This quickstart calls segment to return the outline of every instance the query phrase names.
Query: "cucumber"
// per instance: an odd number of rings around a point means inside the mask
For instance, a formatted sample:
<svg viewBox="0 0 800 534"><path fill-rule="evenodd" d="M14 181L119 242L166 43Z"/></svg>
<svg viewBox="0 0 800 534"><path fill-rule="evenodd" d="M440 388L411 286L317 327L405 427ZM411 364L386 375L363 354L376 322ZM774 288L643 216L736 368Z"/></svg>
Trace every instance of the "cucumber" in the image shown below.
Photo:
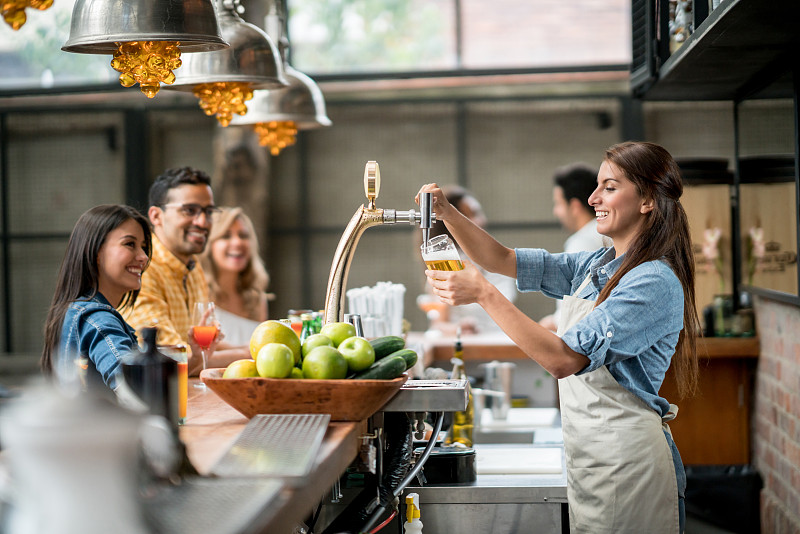
<svg viewBox="0 0 800 534"><path fill-rule="evenodd" d="M392 355L384 358L376 362L369 368L356 374L352 379L383 379L390 380L400 376L406 371L406 359L399 355L396 356Z"/></svg>
<svg viewBox="0 0 800 534"><path fill-rule="evenodd" d="M383 336L370 340L370 343L375 351L375 357L376 361L404 348L405 346L405 342L403 338L398 336Z"/></svg>
<svg viewBox="0 0 800 534"><path fill-rule="evenodd" d="M391 354L390 356L402 356L406 363L406 371L412 367L416 364L418 357L417 353L411 349L401 349Z"/></svg>

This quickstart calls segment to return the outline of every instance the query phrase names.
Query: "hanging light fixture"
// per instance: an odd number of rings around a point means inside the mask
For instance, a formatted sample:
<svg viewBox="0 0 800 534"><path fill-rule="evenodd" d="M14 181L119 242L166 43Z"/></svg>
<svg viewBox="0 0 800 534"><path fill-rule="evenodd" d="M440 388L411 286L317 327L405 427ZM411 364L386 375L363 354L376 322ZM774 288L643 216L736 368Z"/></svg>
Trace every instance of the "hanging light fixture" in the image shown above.
<svg viewBox="0 0 800 534"><path fill-rule="evenodd" d="M2 15L5 22L11 26L12 30L18 30L26 23L27 19L25 9L29 7L34 9L45 10L52 6L54 0L2 0Z"/></svg>
<svg viewBox="0 0 800 534"><path fill-rule="evenodd" d="M127 88L139 82L141 91L151 99L160 89L160 81L170 85L175 79L174 70L181 65L180 52L201 52L226 48L229 44L220 36L220 30L211 0L77 0L74 6L71 20L70 37L61 49L68 52L94 54L110 54L114 56L111 66L120 73L120 83Z"/></svg>
<svg viewBox="0 0 800 534"><path fill-rule="evenodd" d="M214 0L223 38L231 44L230 49L196 54L186 58L172 89L190 91L199 99L200 106L207 115L215 115L222 126L227 126L234 115L244 115L247 111L247 101L253 98L255 89L284 87L288 86L279 52L267 34L256 26L242 20L236 11L239 3L232 0Z"/></svg>
<svg viewBox="0 0 800 534"><path fill-rule="evenodd" d="M287 65L285 69L285 74L290 86L282 89L256 91L247 114L240 117L234 117L230 124L237 125L251 125L259 136L259 143L263 146L268 146L273 155L278 155L282 149L295 143L297 131L332 125L327 115L323 94L315 82L308 76Z"/></svg>
<svg viewBox="0 0 800 534"><path fill-rule="evenodd" d="M272 155L278 155L282 149L295 143L297 131L332 125L331 120L327 116L324 98L320 88L311 78L288 65L286 58L289 45L284 33L285 23L279 4L280 0L268 0L270 3L267 16L267 31L279 44L281 59L289 86L285 88L256 91L246 115L232 118L231 125L251 125L259 137L259 144L269 147Z"/></svg>

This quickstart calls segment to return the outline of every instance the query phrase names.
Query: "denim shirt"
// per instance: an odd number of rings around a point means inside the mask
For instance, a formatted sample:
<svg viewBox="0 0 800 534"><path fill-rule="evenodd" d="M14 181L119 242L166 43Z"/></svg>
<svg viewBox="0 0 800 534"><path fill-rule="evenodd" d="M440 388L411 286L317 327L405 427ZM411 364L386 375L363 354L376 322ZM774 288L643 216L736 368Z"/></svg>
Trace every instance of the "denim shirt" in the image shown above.
<svg viewBox="0 0 800 534"><path fill-rule="evenodd" d="M669 402L658 394L676 347L683 324L683 291L681 283L670 267L664 261L650 261L637 266L626 274L604 302L597 306L584 318L564 333L562 340L573 350L588 357L590 362L579 374L593 371L604 365L620 385L640 398L663 417L669 411ZM517 249L517 284L520 291L539 291L553 298L562 298L573 293L590 274L592 282L574 297L596 300L600 292L622 263L624 257L614 258L615 252L613 248L588 252L551 254L541 249Z"/></svg>
<svg viewBox="0 0 800 534"><path fill-rule="evenodd" d="M135 332L124 320L117 310L108 302L102 294L97 293L93 298L82 300L77 300L71 303L65 315L60 338L59 358L75 357L77 354L88 358L91 363L88 369L94 369L111 389L117 389L117 374L121 373L120 364L121 358L133 349L138 347Z"/></svg>

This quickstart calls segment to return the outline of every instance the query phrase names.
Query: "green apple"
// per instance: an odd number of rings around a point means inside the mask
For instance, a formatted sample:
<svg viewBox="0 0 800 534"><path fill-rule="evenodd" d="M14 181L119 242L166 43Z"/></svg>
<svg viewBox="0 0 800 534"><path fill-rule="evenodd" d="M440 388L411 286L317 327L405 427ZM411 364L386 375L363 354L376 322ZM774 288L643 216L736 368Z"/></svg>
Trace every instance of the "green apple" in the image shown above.
<svg viewBox="0 0 800 534"><path fill-rule="evenodd" d="M294 354L292 349L285 345L278 343L268 343L259 350L256 360L256 367L260 376L266 378L284 378L289 377L294 366Z"/></svg>
<svg viewBox="0 0 800 534"><path fill-rule="evenodd" d="M351 324L346 322L333 322L324 325L322 328L320 333L328 337L333 341L334 347L338 347L340 343L346 339L356 335L355 327Z"/></svg>
<svg viewBox="0 0 800 534"><path fill-rule="evenodd" d="M333 347L334 343L329 337L323 334L319 333L308 336L302 343L302 352L303 358L315 348L319 346L329 346Z"/></svg>
<svg viewBox="0 0 800 534"><path fill-rule="evenodd" d="M293 367L290 375L289 378L294 379L300 379L304 378L303 374L302 369L301 369L297 367Z"/></svg>
<svg viewBox="0 0 800 534"><path fill-rule="evenodd" d="M353 336L343 341L337 348L345 358L350 371L357 372L368 368L375 362L375 351L371 344L364 337Z"/></svg>
<svg viewBox="0 0 800 534"><path fill-rule="evenodd" d="M241 359L233 362L228 365L223 374L223 378L238 378L257 377L259 376L255 361L251 359Z"/></svg>
<svg viewBox="0 0 800 534"><path fill-rule="evenodd" d="M303 359L302 368L304 378L315 379L343 379L347 376L348 367L347 362L342 354L335 348L328 346L321 346L314 349Z"/></svg>

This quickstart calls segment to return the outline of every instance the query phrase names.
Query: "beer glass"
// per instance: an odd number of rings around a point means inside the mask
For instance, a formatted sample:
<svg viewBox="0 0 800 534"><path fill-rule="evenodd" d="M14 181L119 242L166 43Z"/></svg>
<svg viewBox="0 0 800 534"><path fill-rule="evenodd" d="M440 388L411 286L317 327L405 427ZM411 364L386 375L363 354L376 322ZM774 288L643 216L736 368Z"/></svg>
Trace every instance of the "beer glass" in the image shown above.
<svg viewBox="0 0 800 534"><path fill-rule="evenodd" d="M422 257L428 269L433 270L451 271L462 270L463 266L457 249L452 239L447 234L443 234L430 239L421 245L421 249Z"/></svg>

